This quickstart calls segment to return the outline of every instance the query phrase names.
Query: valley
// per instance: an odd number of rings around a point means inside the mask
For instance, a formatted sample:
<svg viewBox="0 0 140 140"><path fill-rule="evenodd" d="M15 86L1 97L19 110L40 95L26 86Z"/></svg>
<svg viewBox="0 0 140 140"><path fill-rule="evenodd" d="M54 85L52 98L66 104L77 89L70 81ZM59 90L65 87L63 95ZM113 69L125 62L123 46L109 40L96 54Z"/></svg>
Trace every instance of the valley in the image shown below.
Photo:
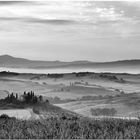
<svg viewBox="0 0 140 140"><path fill-rule="evenodd" d="M91 109L110 108L114 108L117 113L113 116L120 117L138 117L140 113L139 103L140 99L140 74L129 74L103 73L99 73L81 72L77 73L55 74L35 74L4 72L0 72L0 97L2 98L6 97L9 93L18 93L19 96L22 95L24 91L34 91L37 95L41 95L44 99L48 99L51 103L62 108L76 113L83 116L87 117L96 118L91 114Z"/></svg>

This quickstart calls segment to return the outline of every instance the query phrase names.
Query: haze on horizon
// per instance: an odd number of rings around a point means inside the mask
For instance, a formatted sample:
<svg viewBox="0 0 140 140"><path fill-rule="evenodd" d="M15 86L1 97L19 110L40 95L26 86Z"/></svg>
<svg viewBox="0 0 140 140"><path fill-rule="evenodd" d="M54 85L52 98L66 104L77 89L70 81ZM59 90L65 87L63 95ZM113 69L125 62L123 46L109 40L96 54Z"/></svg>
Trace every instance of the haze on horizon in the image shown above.
<svg viewBox="0 0 140 140"><path fill-rule="evenodd" d="M72 0L54 0L38 1L39 0L32 1L27 1L0 1L0 55L7 54L17 57L21 57L36 60L47 60L51 61L55 60L66 61L80 60L101 61L110 61L128 59L140 59L140 54L139 56L140 48L139 46L140 42L140 1L109 1L79 0L72 1Z"/></svg>

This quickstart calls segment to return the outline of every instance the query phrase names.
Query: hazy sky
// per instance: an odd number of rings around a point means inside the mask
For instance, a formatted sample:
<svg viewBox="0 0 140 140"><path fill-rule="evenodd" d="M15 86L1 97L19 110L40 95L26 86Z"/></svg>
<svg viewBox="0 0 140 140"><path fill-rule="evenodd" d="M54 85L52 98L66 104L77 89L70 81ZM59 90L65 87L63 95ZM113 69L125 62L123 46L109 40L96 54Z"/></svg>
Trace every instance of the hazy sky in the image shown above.
<svg viewBox="0 0 140 140"><path fill-rule="evenodd" d="M140 59L140 1L109 1L81 0L59 0L31 1L25 0L27 1L0 1L0 54L9 54L18 57L22 57L31 59L50 60L60 60L65 61L80 60L103 61L107 61L125 59Z"/></svg>

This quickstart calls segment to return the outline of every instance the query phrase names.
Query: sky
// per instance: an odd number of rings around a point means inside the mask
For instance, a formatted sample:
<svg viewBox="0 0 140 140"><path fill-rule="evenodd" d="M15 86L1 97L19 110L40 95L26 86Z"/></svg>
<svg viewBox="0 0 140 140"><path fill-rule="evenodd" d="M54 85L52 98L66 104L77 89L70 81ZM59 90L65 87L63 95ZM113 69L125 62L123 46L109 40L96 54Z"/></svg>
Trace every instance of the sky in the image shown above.
<svg viewBox="0 0 140 140"><path fill-rule="evenodd" d="M106 1L84 0L51 0L37 1L39 0L31 1L27 0L23 1L0 1L0 55L7 54L17 57L21 57L36 60L44 60L53 61L57 60L64 61L87 60L92 61L109 61L129 59L140 59L140 1L131 0L119 1Z"/></svg>

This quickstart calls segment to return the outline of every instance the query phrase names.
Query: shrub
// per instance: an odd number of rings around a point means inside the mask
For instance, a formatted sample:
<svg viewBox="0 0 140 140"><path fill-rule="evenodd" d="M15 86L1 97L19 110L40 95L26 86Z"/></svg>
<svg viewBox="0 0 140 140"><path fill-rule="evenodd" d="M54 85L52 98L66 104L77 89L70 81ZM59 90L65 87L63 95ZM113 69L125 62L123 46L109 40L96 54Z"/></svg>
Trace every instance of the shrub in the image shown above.
<svg viewBox="0 0 140 140"><path fill-rule="evenodd" d="M91 109L91 114L94 116L113 116L118 112L113 108L109 108L111 109L107 108L101 108L103 109L99 108L92 109L94 108Z"/></svg>
<svg viewBox="0 0 140 140"><path fill-rule="evenodd" d="M63 78L64 74L48 74L47 77L50 78Z"/></svg>
<svg viewBox="0 0 140 140"><path fill-rule="evenodd" d="M6 114L2 114L0 117L0 119L9 119L10 117Z"/></svg>

